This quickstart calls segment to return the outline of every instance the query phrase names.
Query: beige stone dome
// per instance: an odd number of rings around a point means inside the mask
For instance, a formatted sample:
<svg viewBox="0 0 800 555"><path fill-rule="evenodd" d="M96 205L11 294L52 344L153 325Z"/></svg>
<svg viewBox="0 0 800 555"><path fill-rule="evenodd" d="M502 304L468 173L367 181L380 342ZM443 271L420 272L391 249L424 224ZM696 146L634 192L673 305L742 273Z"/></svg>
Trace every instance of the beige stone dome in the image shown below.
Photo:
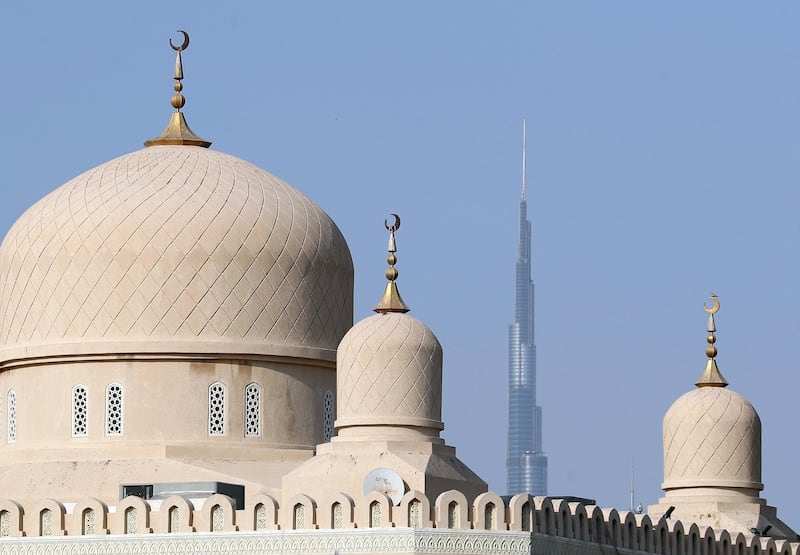
<svg viewBox="0 0 800 555"><path fill-rule="evenodd" d="M358 426L406 426L441 430L442 348L432 331L419 320L402 313L383 313L361 320L342 339L337 355L337 384L338 398L336 427L341 432L343 428Z"/></svg>
<svg viewBox="0 0 800 555"><path fill-rule="evenodd" d="M90 170L61 186L26 211L9 231L0 248L0 342L4 347L3 361L23 356L84 354L94 352L242 352L333 359L337 344L352 323L353 265L347 244L334 222L311 200L278 178L234 156L195 146L157 146L127 154Z"/></svg>
<svg viewBox="0 0 800 555"><path fill-rule="evenodd" d="M761 421L754 408L745 398L735 392L723 387L700 387L685 394L675 401L666 414L663 422L664 444L664 482L662 486L665 491L680 488L704 488L709 487L754 490L764 489L761 480Z"/></svg>

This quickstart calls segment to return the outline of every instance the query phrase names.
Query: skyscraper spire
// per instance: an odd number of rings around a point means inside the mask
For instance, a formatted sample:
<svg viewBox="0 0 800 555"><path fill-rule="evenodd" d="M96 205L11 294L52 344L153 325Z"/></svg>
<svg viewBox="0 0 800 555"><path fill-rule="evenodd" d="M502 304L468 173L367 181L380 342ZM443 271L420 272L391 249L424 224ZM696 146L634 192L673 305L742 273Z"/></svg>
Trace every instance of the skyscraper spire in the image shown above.
<svg viewBox="0 0 800 555"><path fill-rule="evenodd" d="M531 241L531 224L527 216L526 125L523 119L522 190L519 215L519 237L516 276L514 319L509 328L509 406L507 448L507 493L512 494L525 492L537 495L547 495L547 455L542 451L542 408L536 405L536 349L534 339L534 285L532 280Z"/></svg>
<svg viewBox="0 0 800 555"><path fill-rule="evenodd" d="M522 187L521 200L526 201L527 199L527 181L526 158L526 154L527 150L526 145L526 120L527 119L523 118L523 141L522 164Z"/></svg>

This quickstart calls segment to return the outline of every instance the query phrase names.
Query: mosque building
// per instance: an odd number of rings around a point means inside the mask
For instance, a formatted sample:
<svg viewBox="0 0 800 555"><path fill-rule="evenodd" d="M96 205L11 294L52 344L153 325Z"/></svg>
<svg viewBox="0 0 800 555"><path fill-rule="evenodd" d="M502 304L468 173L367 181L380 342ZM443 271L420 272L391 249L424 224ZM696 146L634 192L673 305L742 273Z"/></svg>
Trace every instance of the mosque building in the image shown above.
<svg viewBox="0 0 800 555"><path fill-rule="evenodd" d="M145 148L106 162L63 184L28 209L8 231L0 251L0 554L90 553L393 554L772 553L800 553L800 539L761 498L761 423L753 406L727 386L716 364L714 305L709 311L707 366L695 389L676 401L664 419L665 496L645 514L605 509L588 499L496 495L441 438L442 346L427 325L411 316L397 286L399 215L384 223L389 237L385 290L372 316L353 324L353 262L345 239L329 215L299 191L251 163L214 150L188 127L184 114L182 53L190 42L183 31L183 43L177 46L172 118L162 134L146 142Z"/></svg>

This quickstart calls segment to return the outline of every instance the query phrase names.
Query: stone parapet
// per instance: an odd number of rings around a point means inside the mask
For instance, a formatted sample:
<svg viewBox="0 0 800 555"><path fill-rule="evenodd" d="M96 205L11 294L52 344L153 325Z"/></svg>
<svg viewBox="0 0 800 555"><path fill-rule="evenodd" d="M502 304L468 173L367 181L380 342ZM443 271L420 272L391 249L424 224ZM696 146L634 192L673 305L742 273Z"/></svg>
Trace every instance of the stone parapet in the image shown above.
<svg viewBox="0 0 800 555"><path fill-rule="evenodd" d="M800 542L740 534L663 518L653 522L650 517L567 500L522 494L504 499L492 493L481 494L470 504L454 489L431 501L418 491L408 491L397 507L384 495L377 492L356 501L343 494L329 500L316 500L306 495L296 495L281 507L277 500L265 494L254 496L245 508L237 509L232 499L219 493L200 501L176 496L157 501L128 497L112 507L93 497L73 504L47 499L26 507L8 499L0 501L0 553L50 553L58 545L62 552L127 553L162 553L181 546L195 552L246 553L462 553L508 554L527 553L651 553L697 555L709 553L754 555L764 553L800 555Z"/></svg>

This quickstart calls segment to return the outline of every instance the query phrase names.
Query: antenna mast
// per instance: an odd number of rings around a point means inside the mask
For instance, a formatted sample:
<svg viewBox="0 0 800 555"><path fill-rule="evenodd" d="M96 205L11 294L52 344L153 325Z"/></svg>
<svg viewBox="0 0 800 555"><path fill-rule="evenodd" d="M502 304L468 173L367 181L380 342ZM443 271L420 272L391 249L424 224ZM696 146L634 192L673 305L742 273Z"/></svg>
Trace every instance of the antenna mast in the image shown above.
<svg viewBox="0 0 800 555"><path fill-rule="evenodd" d="M630 511L633 512L634 510L635 489L634 488L634 460L631 456L631 467L630 490Z"/></svg>

